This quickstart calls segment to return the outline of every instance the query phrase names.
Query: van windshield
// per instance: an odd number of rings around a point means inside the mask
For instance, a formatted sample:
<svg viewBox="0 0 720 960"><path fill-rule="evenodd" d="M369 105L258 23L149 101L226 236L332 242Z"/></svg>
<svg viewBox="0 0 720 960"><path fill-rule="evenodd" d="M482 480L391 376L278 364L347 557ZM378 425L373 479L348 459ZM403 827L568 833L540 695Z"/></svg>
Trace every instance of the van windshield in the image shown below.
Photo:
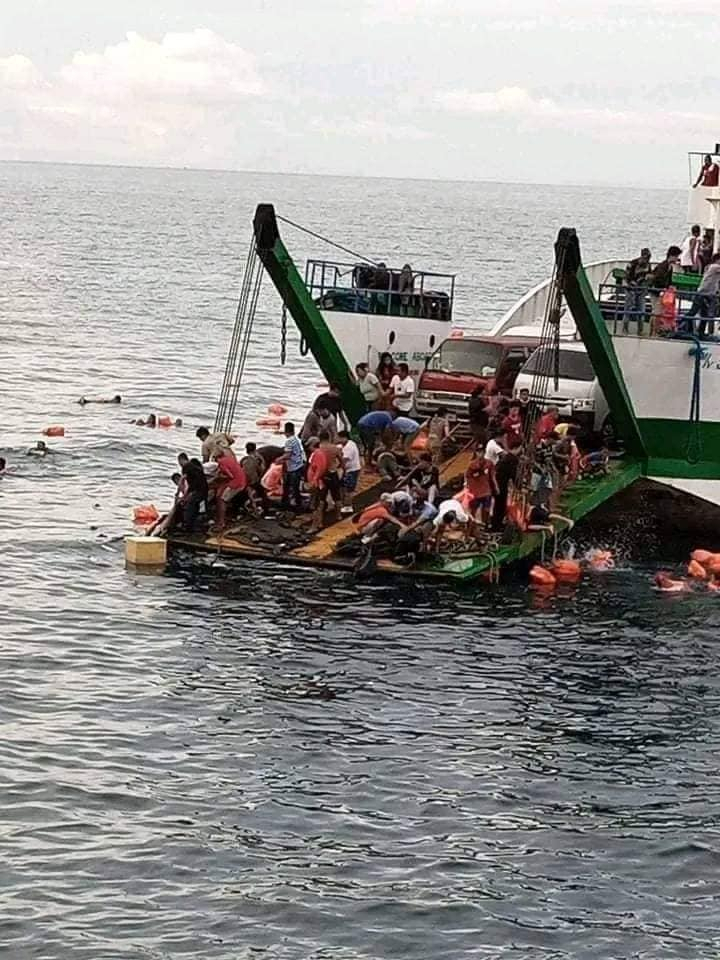
<svg viewBox="0 0 720 960"><path fill-rule="evenodd" d="M560 349L559 354L559 375L561 379L585 381L589 382L595 380L595 374L588 356L585 352L564 350ZM521 371L528 374L545 374L552 378L555 372L554 359L554 351L550 348L545 347L538 349L532 354Z"/></svg>
<svg viewBox="0 0 720 960"><path fill-rule="evenodd" d="M445 340L431 357L428 364L428 369L448 373L458 373L471 374L479 376L493 376L500 360L503 348L498 344L469 340L459 338Z"/></svg>

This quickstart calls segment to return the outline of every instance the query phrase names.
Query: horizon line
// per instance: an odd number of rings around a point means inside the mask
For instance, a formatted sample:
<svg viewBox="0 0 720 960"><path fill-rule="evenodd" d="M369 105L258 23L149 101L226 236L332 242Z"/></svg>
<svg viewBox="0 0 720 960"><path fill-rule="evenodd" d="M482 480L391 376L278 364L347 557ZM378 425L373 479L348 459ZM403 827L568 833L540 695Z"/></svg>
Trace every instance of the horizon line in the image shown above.
<svg viewBox="0 0 720 960"><path fill-rule="evenodd" d="M261 170L226 167L182 166L163 164L62 160L47 160L0 158L0 164L68 166L110 169L157 170L179 173L215 173L262 176L310 177L361 180L389 180L402 182L482 184L561 187L597 187L621 189L635 189L677 191L685 188L667 183L652 185L646 183L593 180L583 181L504 180L491 178L431 177L366 174L333 173L279 170Z"/></svg>

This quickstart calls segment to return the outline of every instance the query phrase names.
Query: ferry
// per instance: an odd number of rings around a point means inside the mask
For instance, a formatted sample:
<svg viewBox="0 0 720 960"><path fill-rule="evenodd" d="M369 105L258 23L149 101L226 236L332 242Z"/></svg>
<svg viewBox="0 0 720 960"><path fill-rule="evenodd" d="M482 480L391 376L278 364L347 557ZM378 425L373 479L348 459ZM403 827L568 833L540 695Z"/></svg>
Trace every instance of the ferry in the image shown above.
<svg viewBox="0 0 720 960"><path fill-rule="evenodd" d="M683 332L682 318L690 306L699 277L679 274L663 296L662 313L652 321L648 315L642 334L637 323L627 324L624 272L632 252L583 266L577 233L569 227L557 235L553 276L524 295L489 332L498 343L513 337L531 338L551 357L565 337L582 341L603 393L622 452L604 477L577 481L564 490L555 510L566 519L553 532L563 534L565 521L576 521L623 496L632 509L645 509L626 496L645 496L648 489L671 498L660 508L688 532L687 518L706 538L720 538L720 402L714 379L720 376L720 339ZM353 373L356 363L375 365L384 351L407 363L419 377L436 351L457 333L453 325L456 277L413 269L413 287L403 286L403 267L368 263L310 260L302 277L283 242L274 207L262 203L255 214L249 274L244 283L215 429L232 432L260 273L267 273L300 332L302 353L311 353L328 382L339 384L344 412L354 425L366 410ZM170 546L350 570L355 564L339 549L353 531L352 521L344 518L316 533L302 532L293 539L289 528L269 545L244 524L219 536L170 535ZM546 533L527 532L506 542L489 537L470 552L441 554L407 569L385 559L377 567L387 573L465 580L496 574L500 568L539 550L547 539ZM711 185L690 186L688 221L710 232L717 250L719 237L720 187ZM462 447L442 465L442 482L450 489L459 487L471 457L470 446ZM365 470L353 506L359 509L376 499L385 488L377 476ZM535 376L534 400L544 406L554 401L552 363L541 376ZM694 166L702 154L689 155Z"/></svg>

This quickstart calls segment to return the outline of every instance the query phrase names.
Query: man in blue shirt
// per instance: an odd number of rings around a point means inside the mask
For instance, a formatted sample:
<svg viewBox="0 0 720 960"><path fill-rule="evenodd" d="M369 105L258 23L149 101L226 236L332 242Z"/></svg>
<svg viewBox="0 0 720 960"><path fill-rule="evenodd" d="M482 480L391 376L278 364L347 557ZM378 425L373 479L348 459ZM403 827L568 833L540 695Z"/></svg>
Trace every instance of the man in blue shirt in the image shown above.
<svg viewBox="0 0 720 960"><path fill-rule="evenodd" d="M291 422L286 422L284 432L286 438L282 458L285 465L285 470L283 482L282 508L287 509L291 506L298 510L302 507L301 494L301 483L306 460L303 446L300 440L295 434L295 425Z"/></svg>
<svg viewBox="0 0 720 960"><path fill-rule="evenodd" d="M397 416L392 421L391 428L393 432L401 437L403 442L403 451L407 453L409 451L413 441L420 429L420 424L412 418L404 416Z"/></svg>
<svg viewBox="0 0 720 960"><path fill-rule="evenodd" d="M357 422L357 427L364 447L367 460L370 462L374 448L378 438L390 427L393 421L391 414L386 411L371 411L360 418Z"/></svg>

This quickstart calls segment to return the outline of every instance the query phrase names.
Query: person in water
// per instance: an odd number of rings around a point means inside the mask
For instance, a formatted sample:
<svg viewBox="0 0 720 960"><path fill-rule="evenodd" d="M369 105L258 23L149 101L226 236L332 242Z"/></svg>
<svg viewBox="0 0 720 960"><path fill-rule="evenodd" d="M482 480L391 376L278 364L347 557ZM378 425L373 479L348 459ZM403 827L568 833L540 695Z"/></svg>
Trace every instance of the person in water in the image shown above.
<svg viewBox="0 0 720 960"><path fill-rule="evenodd" d="M145 421L141 418L131 422L135 425L153 428L157 428L157 418L154 413L150 413Z"/></svg>
<svg viewBox="0 0 720 960"><path fill-rule="evenodd" d="M27 455L42 458L48 455L52 452L44 441L37 441L36 446L27 450Z"/></svg>
<svg viewBox="0 0 720 960"><path fill-rule="evenodd" d="M4 476L7 471L7 463L5 457L0 457L0 476Z"/></svg>
<svg viewBox="0 0 720 960"><path fill-rule="evenodd" d="M122 400L121 395L118 394L111 398L104 398L100 397L96 398L91 397L89 398L82 396L78 401L79 405L84 405L92 403L97 404L121 404Z"/></svg>

